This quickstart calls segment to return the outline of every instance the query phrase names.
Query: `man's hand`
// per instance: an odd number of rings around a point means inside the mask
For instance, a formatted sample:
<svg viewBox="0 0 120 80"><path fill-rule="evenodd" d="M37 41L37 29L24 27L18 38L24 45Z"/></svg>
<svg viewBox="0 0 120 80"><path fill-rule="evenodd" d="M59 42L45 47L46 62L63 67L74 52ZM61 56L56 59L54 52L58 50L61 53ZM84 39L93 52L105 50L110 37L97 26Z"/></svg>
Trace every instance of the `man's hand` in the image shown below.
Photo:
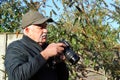
<svg viewBox="0 0 120 80"><path fill-rule="evenodd" d="M52 43L48 45L46 49L41 52L41 54L46 60L50 57L57 55L58 55L64 51L65 44L61 43Z"/></svg>

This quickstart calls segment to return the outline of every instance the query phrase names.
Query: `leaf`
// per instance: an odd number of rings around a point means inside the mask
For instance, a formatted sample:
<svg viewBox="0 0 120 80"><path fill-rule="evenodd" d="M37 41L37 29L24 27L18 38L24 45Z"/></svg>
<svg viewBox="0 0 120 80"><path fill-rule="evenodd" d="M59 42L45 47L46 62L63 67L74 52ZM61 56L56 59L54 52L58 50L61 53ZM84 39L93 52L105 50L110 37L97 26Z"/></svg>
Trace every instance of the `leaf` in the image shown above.
<svg viewBox="0 0 120 80"><path fill-rule="evenodd" d="M56 15L58 14L52 9L52 12Z"/></svg>
<svg viewBox="0 0 120 80"><path fill-rule="evenodd" d="M77 10L81 13L82 13L82 10L77 6L76 5Z"/></svg>
<svg viewBox="0 0 120 80"><path fill-rule="evenodd" d="M50 17L52 17L52 11L50 11Z"/></svg>
<svg viewBox="0 0 120 80"><path fill-rule="evenodd" d="M75 18L73 25L74 26L78 20L78 18Z"/></svg>
<svg viewBox="0 0 120 80"><path fill-rule="evenodd" d="M53 3L57 10L60 10L60 8L58 7L54 1L55 0L52 0Z"/></svg>

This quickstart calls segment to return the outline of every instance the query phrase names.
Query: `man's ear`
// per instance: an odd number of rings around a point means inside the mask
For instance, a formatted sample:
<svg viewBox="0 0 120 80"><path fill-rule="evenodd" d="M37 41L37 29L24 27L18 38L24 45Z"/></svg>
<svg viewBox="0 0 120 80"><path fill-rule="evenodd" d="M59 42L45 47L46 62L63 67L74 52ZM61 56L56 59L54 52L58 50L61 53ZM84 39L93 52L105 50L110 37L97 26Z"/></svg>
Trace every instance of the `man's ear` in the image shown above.
<svg viewBox="0 0 120 80"><path fill-rule="evenodd" d="M25 27L27 28L24 28L24 34L28 35L26 34L28 34L30 30L29 27Z"/></svg>
<svg viewBox="0 0 120 80"><path fill-rule="evenodd" d="M27 33L28 33L30 29L28 28L30 27L27 27L23 30Z"/></svg>

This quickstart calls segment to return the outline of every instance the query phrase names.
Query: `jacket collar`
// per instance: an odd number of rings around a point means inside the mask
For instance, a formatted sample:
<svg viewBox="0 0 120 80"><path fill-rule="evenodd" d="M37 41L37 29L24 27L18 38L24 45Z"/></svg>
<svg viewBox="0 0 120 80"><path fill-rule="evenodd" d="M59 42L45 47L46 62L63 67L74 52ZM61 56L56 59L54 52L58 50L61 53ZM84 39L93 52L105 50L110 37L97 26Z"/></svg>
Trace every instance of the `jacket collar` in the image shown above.
<svg viewBox="0 0 120 80"><path fill-rule="evenodd" d="M40 52L42 49L42 47L36 42L27 36L25 35L23 35L22 41L23 41L25 45L31 49L38 49Z"/></svg>

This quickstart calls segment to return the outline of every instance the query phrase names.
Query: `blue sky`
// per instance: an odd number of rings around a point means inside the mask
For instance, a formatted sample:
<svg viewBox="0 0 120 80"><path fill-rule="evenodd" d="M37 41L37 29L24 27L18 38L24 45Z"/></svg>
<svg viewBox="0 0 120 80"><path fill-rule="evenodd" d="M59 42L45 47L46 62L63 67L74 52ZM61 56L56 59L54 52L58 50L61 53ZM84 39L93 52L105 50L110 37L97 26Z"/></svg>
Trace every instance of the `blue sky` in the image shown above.
<svg viewBox="0 0 120 80"><path fill-rule="evenodd" d="M45 7L44 9L46 12L46 16L50 16L50 12L53 8L57 13L57 15L53 15L52 17L56 22L60 16L61 12L62 14L63 9L62 5L60 1L61 0L55 0L53 1L57 1L55 2L60 9L59 11L56 9L52 1L52 0L45 0L48 2L46 4L52 7ZM112 22L112 20L108 20L109 23L110 21L110 25L114 28L118 28L119 24L118 26L116 22ZM105 0L105 1L108 5L110 10L111 8L113 11L114 8L109 4L114 2L112 1L114 0Z"/></svg>
<svg viewBox="0 0 120 80"><path fill-rule="evenodd" d="M118 22L112 22L112 20L107 21L111 23L109 24L114 28L118 28L120 26L116 23ZM113 3L113 0L106 0L106 2L109 6L109 9L114 10L113 6L110 5L110 3Z"/></svg>
<svg viewBox="0 0 120 80"><path fill-rule="evenodd" d="M47 1L46 4L52 7L47 7L47 6L44 8L43 8L45 11L47 13L43 15L50 16L50 12L52 9L56 11L55 12L58 14L56 15L53 14L52 17L55 21L59 21L58 20L60 16L61 13L62 15L63 9L61 2L60 1L62 0L54 0L57 5L60 9L59 11L56 9L52 1L53 0L44 0ZM114 28L117 28L119 25L118 26L116 22L112 22L112 20L108 20L109 23L110 21L110 25ZM111 10L115 9L109 4L114 2L112 1L114 0L105 0L105 3L106 1L109 6L109 9L113 9ZM44 1L42 0L32 0L35 1ZM7 1L5 0L0 0L0 2L3 1ZM27 0L29 1L31 0Z"/></svg>
<svg viewBox="0 0 120 80"><path fill-rule="evenodd" d="M60 16L61 13L62 15L63 9L62 5L60 1L60 0L57 1L55 0L57 2L55 2L57 6L58 6L60 10L58 11L55 7L52 1L53 0L47 0L47 1L46 5L47 4L52 7L46 7L45 9L47 13L45 14L48 16L50 16L50 12L52 9L56 11L55 12L58 14L56 15L53 14L52 16L56 22Z"/></svg>

